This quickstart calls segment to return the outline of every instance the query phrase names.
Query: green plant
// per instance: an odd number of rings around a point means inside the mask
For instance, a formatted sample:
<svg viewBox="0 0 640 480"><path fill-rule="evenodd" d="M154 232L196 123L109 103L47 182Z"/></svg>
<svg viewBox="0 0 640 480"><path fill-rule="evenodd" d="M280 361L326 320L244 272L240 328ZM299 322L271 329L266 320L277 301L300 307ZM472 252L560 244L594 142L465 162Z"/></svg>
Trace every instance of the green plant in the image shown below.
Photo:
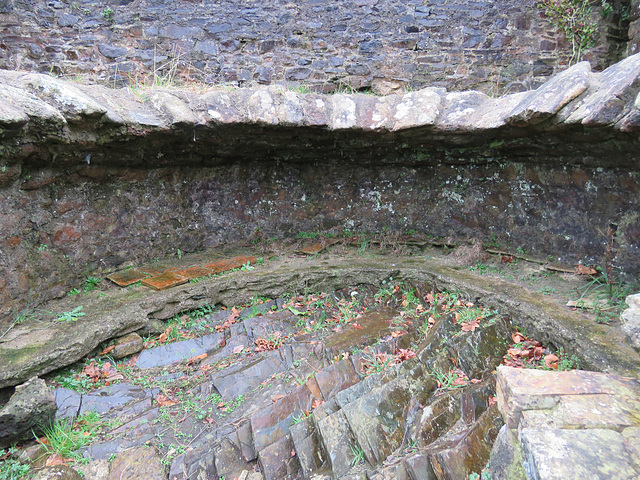
<svg viewBox="0 0 640 480"><path fill-rule="evenodd" d="M77 461L82 458L74 452L85 445L89 444L98 431L101 425L100 421L100 417L98 413L91 411L80 416L74 423L68 419L57 419L49 426L43 429L46 441L37 440L48 452L57 454L63 458L72 458Z"/></svg>
<svg viewBox="0 0 640 480"><path fill-rule="evenodd" d="M248 261L239 269L242 271L249 271L254 269L253 265L252 267L249 261Z"/></svg>
<svg viewBox="0 0 640 480"><path fill-rule="evenodd" d="M291 426L295 425L301 422L306 418L308 418L311 414L307 412L303 412L299 415L292 415L292 421Z"/></svg>
<svg viewBox="0 0 640 480"><path fill-rule="evenodd" d="M40 244L38 247L38 251L43 251L48 249L49 248L48 245L44 244Z"/></svg>
<svg viewBox="0 0 640 480"><path fill-rule="evenodd" d="M362 448L357 444L350 444L350 449L353 456L353 458L351 464L352 467L359 464L364 462L364 452Z"/></svg>
<svg viewBox="0 0 640 480"><path fill-rule="evenodd" d="M569 63L580 61L584 50L595 45L597 34L598 23L592 14L591 2L588 0L539 0L537 6L553 26L563 32L567 40L571 43L572 49L572 56Z"/></svg>
<svg viewBox="0 0 640 480"><path fill-rule="evenodd" d="M77 306L74 310L67 312L63 312L57 315L56 321L64 321L68 322L73 321L77 321L81 317L85 316L87 314L81 311L83 308L83 306Z"/></svg>
<svg viewBox="0 0 640 480"><path fill-rule="evenodd" d="M556 289L552 287L548 286L544 286L537 291L545 295L550 295L556 292Z"/></svg>
<svg viewBox="0 0 640 480"><path fill-rule="evenodd" d="M30 470L30 465L21 463L16 459L12 457L17 454L18 451L14 446L7 449L0 449L0 480L18 480L26 478L29 474Z"/></svg>
<svg viewBox="0 0 640 480"><path fill-rule="evenodd" d="M182 253L181 249L177 249L177 255L178 259L182 259Z"/></svg>
<svg viewBox="0 0 640 480"><path fill-rule="evenodd" d="M22 324L26 319L30 318L34 315L34 311L29 308L26 308L17 314L13 322L1 336L0 334L0 340L13 328L17 325Z"/></svg>
<svg viewBox="0 0 640 480"><path fill-rule="evenodd" d="M521 246L518 246L516 249L516 253L519 255L524 255L526 254L526 250Z"/></svg>
<svg viewBox="0 0 640 480"><path fill-rule="evenodd" d="M107 7L101 12L101 16L103 16L106 20L110 22L114 20L113 19L114 10L109 7Z"/></svg>
<svg viewBox="0 0 640 480"><path fill-rule="evenodd" d="M1 169L1 173L5 173L7 169L7 167L6 166L2 166Z"/></svg>

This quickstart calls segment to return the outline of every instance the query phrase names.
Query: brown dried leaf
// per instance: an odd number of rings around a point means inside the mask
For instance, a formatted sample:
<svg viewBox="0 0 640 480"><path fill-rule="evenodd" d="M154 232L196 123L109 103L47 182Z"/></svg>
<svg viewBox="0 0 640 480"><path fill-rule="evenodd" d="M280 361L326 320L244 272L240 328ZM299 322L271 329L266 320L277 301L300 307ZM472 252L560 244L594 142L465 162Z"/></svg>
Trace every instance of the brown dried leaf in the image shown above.
<svg viewBox="0 0 640 480"><path fill-rule="evenodd" d="M115 345L112 345L106 348L102 351L101 351L99 355L105 355L112 351L115 347Z"/></svg>
<svg viewBox="0 0 640 480"><path fill-rule="evenodd" d="M586 266L578 264L579 265L575 265L575 270L576 274L581 275L595 275L597 274L597 270L591 267Z"/></svg>
<svg viewBox="0 0 640 480"><path fill-rule="evenodd" d="M177 405L179 402L164 395L160 394L156 395L156 402L157 402L159 406L170 406Z"/></svg>

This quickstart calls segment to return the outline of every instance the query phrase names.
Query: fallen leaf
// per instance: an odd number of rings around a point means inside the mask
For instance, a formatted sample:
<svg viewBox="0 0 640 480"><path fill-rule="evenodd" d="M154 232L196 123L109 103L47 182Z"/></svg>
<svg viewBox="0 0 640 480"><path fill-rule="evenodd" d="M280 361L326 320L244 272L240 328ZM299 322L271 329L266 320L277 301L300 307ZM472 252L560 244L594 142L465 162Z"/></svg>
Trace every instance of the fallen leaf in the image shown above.
<svg viewBox="0 0 640 480"><path fill-rule="evenodd" d="M363 329L363 328L360 324L356 323L353 323L352 326L356 329Z"/></svg>
<svg viewBox="0 0 640 480"><path fill-rule="evenodd" d="M480 326L480 322L479 318L469 322L466 322L462 323L461 327L462 331L471 332L472 332L477 328Z"/></svg>
<svg viewBox="0 0 640 480"><path fill-rule="evenodd" d="M557 362L559 361L559 357L553 354L549 354L544 357L544 363L547 368L556 368L557 370Z"/></svg>
<svg viewBox="0 0 640 480"><path fill-rule="evenodd" d="M239 345L235 347L234 348L232 352L235 354L241 353L243 351L244 347L244 345Z"/></svg>
<svg viewBox="0 0 640 480"><path fill-rule="evenodd" d="M69 460L69 459L64 458L58 454L56 453L52 453L47 459L45 463L45 466L66 465Z"/></svg>
<svg viewBox="0 0 640 480"><path fill-rule="evenodd" d="M591 267L586 266L578 264L576 265L575 266L575 270L576 274L581 275L595 275L597 274L597 270Z"/></svg>
<svg viewBox="0 0 640 480"><path fill-rule="evenodd" d="M156 402L157 402L159 406L172 406L178 404L179 402L164 395L160 394L156 395Z"/></svg>
<svg viewBox="0 0 640 480"><path fill-rule="evenodd" d="M99 355L105 355L112 351L115 347L115 345L111 345L103 350Z"/></svg>
<svg viewBox="0 0 640 480"><path fill-rule="evenodd" d="M293 448L291 451L291 457L294 457L296 454L295 450Z"/></svg>
<svg viewBox="0 0 640 480"><path fill-rule="evenodd" d="M471 383L476 384L482 382L482 381L483 380L474 378L470 380Z"/></svg>
<svg viewBox="0 0 640 480"><path fill-rule="evenodd" d="M158 341L158 343L165 343L167 339L167 333L163 333L159 336Z"/></svg>
<svg viewBox="0 0 640 480"><path fill-rule="evenodd" d="M495 396L490 396L488 400L488 406L491 406L497 403L497 400Z"/></svg>
<svg viewBox="0 0 640 480"><path fill-rule="evenodd" d="M206 417L203 419L203 423L208 424L212 424L214 423L214 419L210 417Z"/></svg>
<svg viewBox="0 0 640 480"><path fill-rule="evenodd" d="M312 402L311 408L314 409L315 409L320 406L320 405L324 403L323 401L318 399L314 399Z"/></svg>
<svg viewBox="0 0 640 480"><path fill-rule="evenodd" d="M190 366L194 364L199 363L203 360L209 355L206 352L200 355L196 356L195 356L187 360L186 366Z"/></svg>
<svg viewBox="0 0 640 480"><path fill-rule="evenodd" d="M426 302L430 304L434 303L434 298L432 294L430 293L428 293L425 298Z"/></svg>

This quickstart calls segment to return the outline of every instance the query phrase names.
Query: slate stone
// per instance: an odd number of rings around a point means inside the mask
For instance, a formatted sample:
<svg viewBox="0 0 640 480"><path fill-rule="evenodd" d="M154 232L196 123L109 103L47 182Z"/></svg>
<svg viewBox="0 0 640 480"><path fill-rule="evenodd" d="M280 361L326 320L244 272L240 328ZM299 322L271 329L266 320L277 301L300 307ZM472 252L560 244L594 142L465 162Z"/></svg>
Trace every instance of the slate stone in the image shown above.
<svg viewBox="0 0 640 480"><path fill-rule="evenodd" d="M172 460L169 473L169 479L174 480L187 480L195 478L219 478L218 474L215 467L214 457L209 445L205 445L187 451L186 453L178 455Z"/></svg>
<svg viewBox="0 0 640 480"><path fill-rule="evenodd" d="M555 114L562 108L581 94L588 88L590 76L590 63L585 61L575 65L553 77L536 90L530 93L523 101L518 104L506 118L507 123L519 125L527 125L539 123Z"/></svg>
<svg viewBox="0 0 640 480"><path fill-rule="evenodd" d="M269 352L265 357L254 357L240 363L235 364L223 370L217 372L213 372L209 377L212 384L220 394L224 401L229 401L252 390L276 373L284 371L285 367L277 352Z"/></svg>
<svg viewBox="0 0 640 480"><path fill-rule="evenodd" d="M84 478L75 470L67 465L57 465L55 466L49 466L38 469L33 477L33 480L81 480Z"/></svg>
<svg viewBox="0 0 640 480"><path fill-rule="evenodd" d="M300 469L300 465L291 437L287 435L260 451L258 460L265 480L278 480L286 478L290 478L298 475Z"/></svg>
<svg viewBox="0 0 640 480"><path fill-rule="evenodd" d="M640 293L627 296L625 301L629 308L625 309L621 314L622 330L625 335L628 342L631 345L638 351L640 351Z"/></svg>
<svg viewBox="0 0 640 480"><path fill-rule="evenodd" d="M175 362L181 361L218 349L224 339L224 335L220 333L216 333L193 339L176 342L145 350L140 354L136 362L137 368L151 368L160 366L169 365Z"/></svg>
<svg viewBox="0 0 640 480"><path fill-rule="evenodd" d="M143 478L150 480L167 480L167 476L161 463L162 457L161 453L154 447L146 446L140 446L120 452L112 461L108 480L136 480Z"/></svg>
<svg viewBox="0 0 640 480"><path fill-rule="evenodd" d="M509 430L505 424L501 428L491 449L489 462L487 468L491 475L491 480L527 480L523 465L523 461L521 449L517 437L517 432L513 430Z"/></svg>
<svg viewBox="0 0 640 480"><path fill-rule="evenodd" d="M62 27L67 27L74 26L80 19L81 18L75 15L66 13L61 15L58 19L58 24Z"/></svg>
<svg viewBox="0 0 640 480"><path fill-rule="evenodd" d="M140 399L149 394L145 390L140 387L131 385L126 383L117 383L119 384L110 385L94 391L92 393L83 395L79 414L82 415L87 412L92 411L102 414L107 412L112 409L126 404L131 401Z"/></svg>
<svg viewBox="0 0 640 480"><path fill-rule="evenodd" d="M289 81L299 81L307 79L311 75L312 71L310 68L304 67L296 67L288 69L285 73L285 79Z"/></svg>
<svg viewBox="0 0 640 480"><path fill-rule="evenodd" d="M404 459L403 462L408 473L412 476L412 480L416 479L427 480L437 480L438 478L433 470L433 469L427 455L422 453L418 453L410 456Z"/></svg>
<svg viewBox="0 0 640 480"><path fill-rule="evenodd" d="M143 349L143 342L142 337L136 333L132 333L117 339L114 344L114 348L109 354L116 360L120 359L133 354L137 353Z"/></svg>
<svg viewBox="0 0 640 480"><path fill-rule="evenodd" d="M237 445L228 438L223 438L219 444L213 448L216 472L220 476L225 476L233 474L240 471L246 467L246 463L242 457L241 451L238 445Z"/></svg>
<svg viewBox="0 0 640 480"><path fill-rule="evenodd" d="M640 471L634 467L632 459L626 449L622 435L612 430L595 429L583 430L563 430L523 428L519 433L519 438L522 445L525 469L528 478L539 480L556 480L571 478L585 478L602 480L614 478L622 480L629 480L638 478Z"/></svg>
<svg viewBox="0 0 640 480"><path fill-rule="evenodd" d="M290 431L296 453L302 472L305 477L310 477L312 473L320 469L324 462L326 455L322 450L322 445L318 436L315 424L312 417L310 416L302 419L299 423L291 426Z"/></svg>
<svg viewBox="0 0 640 480"><path fill-rule="evenodd" d="M16 387L15 391L6 404L0 411L0 448L5 448L21 441L33 438L33 432L40 432L53 421L56 409L55 397L52 390L48 388L44 380L34 377L23 384Z"/></svg>
<svg viewBox="0 0 640 480"><path fill-rule="evenodd" d="M54 393L56 406L56 418L68 418L75 419L79 414L82 401L82 394L70 389L62 388L56 388Z"/></svg>
<svg viewBox="0 0 640 480"><path fill-rule="evenodd" d="M349 427L349 425L342 411L338 411L324 418L317 422L318 428L323 444L325 453L327 452L329 463L334 476L339 477L345 474L350 468L355 457L351 448L357 445Z"/></svg>

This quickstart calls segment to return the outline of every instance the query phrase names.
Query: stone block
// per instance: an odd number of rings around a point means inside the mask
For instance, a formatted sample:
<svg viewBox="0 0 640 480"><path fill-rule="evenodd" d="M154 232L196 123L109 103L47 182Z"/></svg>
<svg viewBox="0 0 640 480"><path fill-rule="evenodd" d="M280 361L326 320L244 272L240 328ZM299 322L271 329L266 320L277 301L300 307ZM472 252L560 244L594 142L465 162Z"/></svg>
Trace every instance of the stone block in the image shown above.
<svg viewBox="0 0 640 480"><path fill-rule="evenodd" d="M0 449L24 440L32 439L34 432L40 432L43 427L49 425L53 420L56 409L56 404L53 392L41 378L33 377L23 384L16 387L14 392L5 406L0 411Z"/></svg>
<svg viewBox="0 0 640 480"><path fill-rule="evenodd" d="M148 278L142 280L143 285L148 286L156 290L162 290L180 285L188 282L188 279L174 272L166 272L160 275Z"/></svg>
<svg viewBox="0 0 640 480"><path fill-rule="evenodd" d="M640 475L640 471L634 467L633 460L626 449L624 438L620 433L610 430L597 429L581 430L564 430L523 428L519 433L519 438L522 445L524 467L528 477L535 480L555 480L578 479L609 480L614 478L618 480L628 480L637 479Z"/></svg>
<svg viewBox="0 0 640 480"><path fill-rule="evenodd" d="M115 341L113 350L111 350L110 355L116 360L132 355L139 352L143 349L143 339L136 333L132 333L119 338Z"/></svg>

